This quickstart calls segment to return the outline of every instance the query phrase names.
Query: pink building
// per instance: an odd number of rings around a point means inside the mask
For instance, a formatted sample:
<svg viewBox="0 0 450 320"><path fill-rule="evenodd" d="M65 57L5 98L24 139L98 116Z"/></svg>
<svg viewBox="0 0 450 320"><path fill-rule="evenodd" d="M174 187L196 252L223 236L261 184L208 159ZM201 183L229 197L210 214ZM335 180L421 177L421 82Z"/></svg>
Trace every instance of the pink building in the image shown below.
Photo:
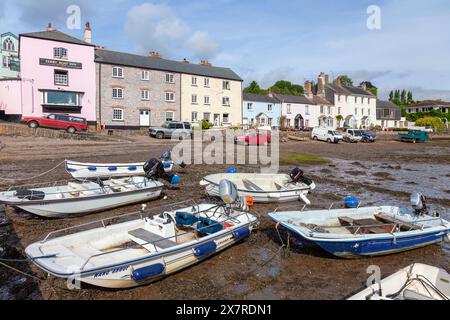
<svg viewBox="0 0 450 320"><path fill-rule="evenodd" d="M50 24L46 31L22 34L19 37L20 47L19 56L21 65L19 79L10 79L0 80L0 118L17 122L22 116L41 116L52 113L60 113L81 116L87 119L90 125L96 125L96 107L95 56L95 46L91 44L91 30L87 23L83 41L53 29Z"/></svg>

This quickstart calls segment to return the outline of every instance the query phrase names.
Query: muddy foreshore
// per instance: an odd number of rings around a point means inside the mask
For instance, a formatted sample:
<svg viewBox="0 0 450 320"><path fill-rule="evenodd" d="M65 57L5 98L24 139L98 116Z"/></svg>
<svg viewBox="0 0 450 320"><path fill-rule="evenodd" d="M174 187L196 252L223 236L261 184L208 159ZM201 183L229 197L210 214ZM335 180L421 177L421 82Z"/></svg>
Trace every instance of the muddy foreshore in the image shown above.
<svg viewBox="0 0 450 320"><path fill-rule="evenodd" d="M279 249L288 240L282 232L282 241L266 214L278 206L257 204L251 209L261 215L261 224L251 238L199 264L153 284L128 290L106 290L84 285L82 290L72 291L65 289L65 281L49 277L29 262L7 262L11 266L35 278L29 277L0 265L0 299L235 299L342 299L364 287L367 278L366 270L369 265L380 265L384 277L416 261L445 267L450 265L450 244L432 246L391 256L353 260L337 259L318 249L293 247L289 249ZM430 204L435 206L448 217L450 206L450 141L438 141L417 145L386 141L373 144L347 144L333 145L311 142L289 142L280 146L281 152L298 152L330 158L333 163L316 165L299 165L316 180L317 190L309 197L315 206L327 207L330 202L342 203L345 196L353 194L368 204L380 202L409 205L409 191L420 186L425 176L431 186L436 185L442 194L427 193ZM36 139L1 137L4 147L0 153L0 178L23 179L35 176L52 168L66 159L94 162L134 162L147 160L150 156L157 156L172 144L143 137L138 137L121 142L70 141L41 138ZM7 208L5 212L0 212L0 258L21 259L24 248L32 242L40 240L51 231L125 213L139 210L140 204L92 215L62 220L41 219L26 213ZM149 203L149 208L190 199L200 200L205 198L205 193L198 183L204 175L225 171L229 166L223 165L211 166L193 165L179 172L182 182L179 190L166 190L167 200L162 199ZM61 166L37 180L48 182L68 179L65 169ZM235 166L241 172L258 172L258 166ZM8 181L0 181L1 190L7 188ZM408 188L396 188L404 181ZM288 171L291 167L282 167L280 171ZM426 190L434 190L427 185Z"/></svg>

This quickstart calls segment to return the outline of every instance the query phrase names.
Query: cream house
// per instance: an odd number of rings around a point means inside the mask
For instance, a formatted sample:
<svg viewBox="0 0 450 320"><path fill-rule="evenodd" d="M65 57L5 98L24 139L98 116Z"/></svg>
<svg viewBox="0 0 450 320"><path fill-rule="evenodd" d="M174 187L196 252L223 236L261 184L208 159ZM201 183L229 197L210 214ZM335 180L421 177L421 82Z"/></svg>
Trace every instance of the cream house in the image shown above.
<svg viewBox="0 0 450 320"><path fill-rule="evenodd" d="M186 72L181 73L181 120L198 126L200 120L206 120L212 123L216 127L238 126L242 124L242 84L243 80L235 73L231 69L225 68L214 67L206 61L202 61L199 65L190 65L186 60Z"/></svg>

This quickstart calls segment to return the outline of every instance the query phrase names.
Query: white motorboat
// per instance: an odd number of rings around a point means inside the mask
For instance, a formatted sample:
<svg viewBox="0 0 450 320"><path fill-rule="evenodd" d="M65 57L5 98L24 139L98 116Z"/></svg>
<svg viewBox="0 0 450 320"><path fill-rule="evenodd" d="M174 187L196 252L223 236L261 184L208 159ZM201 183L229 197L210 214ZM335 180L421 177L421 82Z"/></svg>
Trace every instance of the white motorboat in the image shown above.
<svg viewBox="0 0 450 320"><path fill-rule="evenodd" d="M145 217L142 211L138 219L109 226L106 220L95 222L101 227L52 239L56 233L73 231L76 227L51 233L42 241L34 243L26 248L25 253L35 264L46 272L57 277L68 278L71 282L76 280L96 286L111 288L129 288L149 283L193 265L250 236L251 232L258 221L258 216L248 213L245 202L236 200L236 192L229 188L230 192L222 192L222 198L226 204L194 204L184 208L174 209L172 204L170 211L160 211L157 215ZM225 189L232 184L224 180Z"/></svg>
<svg viewBox="0 0 450 320"><path fill-rule="evenodd" d="M348 299L349 300L450 300L450 276L449 271L442 268L417 263L407 267L388 277L372 285Z"/></svg>
<svg viewBox="0 0 450 320"><path fill-rule="evenodd" d="M144 168L145 162L135 163L86 163L67 160L65 162L65 169L75 180L98 179L96 178L104 179L134 176L145 176ZM168 150L162 155L161 160L166 173L172 172L175 164L185 169L186 165L185 163L172 160L170 152Z"/></svg>
<svg viewBox="0 0 450 320"><path fill-rule="evenodd" d="M40 216L53 218L97 212L131 204L145 202L158 198L161 194L164 185L158 181L144 177L128 177L130 178L112 179L106 181L90 182L66 182L62 185L54 185L49 187L11 190L0 193L0 204L16 207L26 211Z"/></svg>
<svg viewBox="0 0 450 320"><path fill-rule="evenodd" d="M253 198L254 203L284 202L301 200L310 205L310 200L305 196L315 189L315 184L309 179L303 176L303 171L300 176L296 168L290 175L286 174L269 174L247 173L225 173L209 175L199 183L206 188L207 193L211 196L219 196L219 182L223 179L229 180L237 185L239 196L244 197L248 196Z"/></svg>

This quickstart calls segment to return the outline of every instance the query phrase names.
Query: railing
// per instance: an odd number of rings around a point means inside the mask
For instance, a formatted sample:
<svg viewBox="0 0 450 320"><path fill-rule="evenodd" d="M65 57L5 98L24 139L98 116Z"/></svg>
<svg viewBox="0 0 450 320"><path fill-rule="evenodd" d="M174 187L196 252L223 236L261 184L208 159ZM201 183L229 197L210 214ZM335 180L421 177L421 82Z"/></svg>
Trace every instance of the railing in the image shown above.
<svg viewBox="0 0 450 320"><path fill-rule="evenodd" d="M292 204L291 205L279 206L272 212L275 213L282 210L281 209L285 211L287 209L294 209L294 208L303 213L308 206L307 204L302 205L298 205ZM323 202L320 204L329 204L329 207L326 209L322 209L331 211L335 205L336 203L337 202L323 203ZM356 209L356 210L360 209L362 202L359 202L358 206L355 208L346 208L349 209ZM316 206L314 205L310 205L310 207L312 206ZM376 206L375 206L373 207L378 207ZM300 210L299 208L300 206Z"/></svg>
<svg viewBox="0 0 450 320"><path fill-rule="evenodd" d="M205 227L197 229L193 229L192 231L188 231L181 234L170 237L163 238L159 240L138 245L138 244L127 248L123 248L115 250L108 252L104 252L90 256L83 264L79 270L83 272L86 266L92 259L120 252L122 252L131 248L140 248L144 246L153 245L156 253L159 252L156 244L160 242L170 240L175 237L179 237L191 234L197 235L197 231L198 232L211 227L221 225L225 225L225 223L230 222L241 223L237 218L243 215L246 215L248 219L248 222L251 222L247 212L242 212L238 215L233 217L228 216L224 213L220 215L225 217L226 215L227 219ZM194 214L196 215L210 211L218 207L221 207L225 209L224 205L219 205L216 207L212 207L208 209L197 212ZM256 220L258 220L258 216Z"/></svg>

